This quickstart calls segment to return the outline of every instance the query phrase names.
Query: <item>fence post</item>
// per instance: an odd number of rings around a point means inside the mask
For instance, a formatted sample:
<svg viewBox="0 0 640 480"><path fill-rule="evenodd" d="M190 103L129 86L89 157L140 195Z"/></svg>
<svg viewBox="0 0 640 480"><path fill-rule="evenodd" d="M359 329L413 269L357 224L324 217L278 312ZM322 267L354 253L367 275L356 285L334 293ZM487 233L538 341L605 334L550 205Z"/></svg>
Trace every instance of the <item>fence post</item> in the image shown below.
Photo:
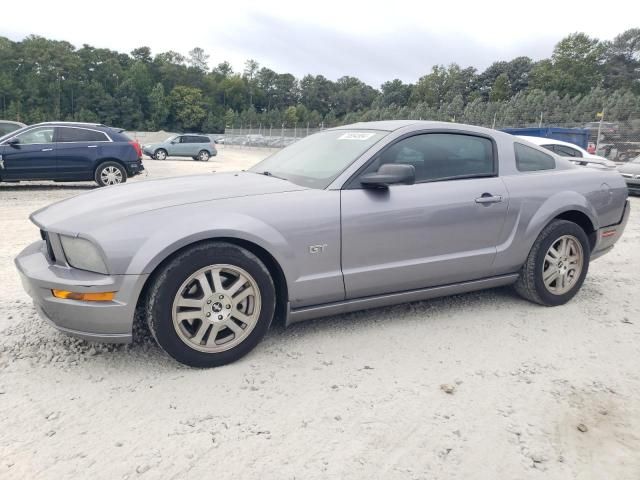
<svg viewBox="0 0 640 480"><path fill-rule="evenodd" d="M542 125L543 116L543 112L540 112L539 127L540 129Z"/></svg>
<svg viewBox="0 0 640 480"><path fill-rule="evenodd" d="M595 152L596 156L598 154L598 150L601 132L602 124L603 122L605 110L603 106L602 112L599 113L600 119L600 121L598 127L596 142L596 150Z"/></svg>

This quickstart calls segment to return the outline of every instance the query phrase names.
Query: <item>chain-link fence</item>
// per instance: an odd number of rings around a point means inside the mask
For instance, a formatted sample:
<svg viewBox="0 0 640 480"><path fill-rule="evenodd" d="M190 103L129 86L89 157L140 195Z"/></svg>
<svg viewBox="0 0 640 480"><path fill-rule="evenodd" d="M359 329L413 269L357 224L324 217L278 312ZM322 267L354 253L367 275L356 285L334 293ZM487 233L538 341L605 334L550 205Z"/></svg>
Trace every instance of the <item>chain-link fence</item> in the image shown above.
<svg viewBox="0 0 640 480"><path fill-rule="evenodd" d="M544 121L544 114L540 114L542 121L533 122L502 119L494 118L492 122L471 122L466 119L460 121L486 127L498 129L526 127L555 127L588 129L589 133L589 150L614 161L624 162L640 156L640 118L631 120L619 121L610 120L599 122L560 122ZM282 148L306 136L331 127L322 124L318 126L305 125L288 128L273 125L239 128L226 128L224 136L218 139L220 143L242 147Z"/></svg>
<svg viewBox="0 0 640 480"><path fill-rule="evenodd" d="M256 147L283 148L300 139L323 130L325 126L313 127L306 125L301 127L287 128L282 126L278 127L273 125L265 126L260 125L255 128L226 128L223 140L217 140L227 145L232 145L244 147Z"/></svg>

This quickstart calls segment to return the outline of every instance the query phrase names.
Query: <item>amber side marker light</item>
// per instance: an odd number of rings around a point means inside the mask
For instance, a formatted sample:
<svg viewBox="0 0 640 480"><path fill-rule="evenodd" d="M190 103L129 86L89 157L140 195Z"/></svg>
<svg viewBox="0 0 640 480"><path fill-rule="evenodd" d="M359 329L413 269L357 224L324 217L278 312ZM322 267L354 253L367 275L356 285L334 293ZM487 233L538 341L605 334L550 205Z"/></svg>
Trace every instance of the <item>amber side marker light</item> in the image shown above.
<svg viewBox="0 0 640 480"><path fill-rule="evenodd" d="M608 237L615 236L617 232L614 230L610 230L602 233L602 237L604 238Z"/></svg>
<svg viewBox="0 0 640 480"><path fill-rule="evenodd" d="M85 301L109 301L113 300L115 296L115 292L95 292L81 293L62 290L52 289L52 293L54 297L64 299L78 300Z"/></svg>

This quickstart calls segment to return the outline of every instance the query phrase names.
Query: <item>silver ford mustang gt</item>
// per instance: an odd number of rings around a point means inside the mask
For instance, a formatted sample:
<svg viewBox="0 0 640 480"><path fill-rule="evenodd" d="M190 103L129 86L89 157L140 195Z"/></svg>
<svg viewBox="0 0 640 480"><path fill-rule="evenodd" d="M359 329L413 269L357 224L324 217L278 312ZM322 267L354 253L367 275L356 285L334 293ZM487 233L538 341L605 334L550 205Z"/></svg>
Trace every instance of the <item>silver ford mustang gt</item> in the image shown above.
<svg viewBox="0 0 640 480"><path fill-rule="evenodd" d="M609 251L621 236L629 215L626 184L618 172L580 168L536 145L502 132L460 124L414 121L387 121L348 125L314 134L280 151L245 172L180 177L115 186L76 196L35 212L30 218L41 229L42 239L27 247L16 259L16 265L40 315L58 329L91 341L131 342L134 312L143 310L148 326L160 346L179 362L206 368L232 362L255 348L276 316L288 324L311 318L511 284L522 297L542 305L553 306L566 303L580 290L591 261Z"/></svg>

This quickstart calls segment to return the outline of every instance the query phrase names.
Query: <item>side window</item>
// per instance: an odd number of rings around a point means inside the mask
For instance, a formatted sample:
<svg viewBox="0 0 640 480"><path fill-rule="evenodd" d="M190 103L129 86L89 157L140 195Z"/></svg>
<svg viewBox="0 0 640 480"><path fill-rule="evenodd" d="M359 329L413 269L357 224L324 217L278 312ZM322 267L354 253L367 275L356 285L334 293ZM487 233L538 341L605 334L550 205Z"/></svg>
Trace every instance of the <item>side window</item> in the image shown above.
<svg viewBox="0 0 640 480"><path fill-rule="evenodd" d="M551 144L547 145L542 145L543 148L552 152L556 153L556 149L555 151L556 146Z"/></svg>
<svg viewBox="0 0 640 480"><path fill-rule="evenodd" d="M534 171L547 170L555 168L555 161L553 157L528 146L518 143L514 143L516 166L518 170L523 172Z"/></svg>
<svg viewBox="0 0 640 480"><path fill-rule="evenodd" d="M409 164L414 166L416 173L416 182L425 182L449 179L492 176L496 174L494 159L493 143L488 138L462 134L436 133L429 133L417 135L403 139L392 145L381 153L377 159L368 167L364 173L376 172L381 165L389 163Z"/></svg>
<svg viewBox="0 0 640 480"><path fill-rule="evenodd" d="M53 127L40 127L22 133L16 136L20 141L20 143L25 145L30 144L47 144L53 142L53 134L54 130Z"/></svg>
<svg viewBox="0 0 640 480"><path fill-rule="evenodd" d="M104 142L109 140L104 133L97 131L71 127L58 127L57 136L57 142L63 143L76 142Z"/></svg>
<svg viewBox="0 0 640 480"><path fill-rule="evenodd" d="M212 143L212 142L208 137L200 136L201 137L196 137L196 143Z"/></svg>
<svg viewBox="0 0 640 480"><path fill-rule="evenodd" d="M580 158L582 157L582 153L578 150L567 146L561 145L556 145L555 148L556 153L564 157L573 157Z"/></svg>

